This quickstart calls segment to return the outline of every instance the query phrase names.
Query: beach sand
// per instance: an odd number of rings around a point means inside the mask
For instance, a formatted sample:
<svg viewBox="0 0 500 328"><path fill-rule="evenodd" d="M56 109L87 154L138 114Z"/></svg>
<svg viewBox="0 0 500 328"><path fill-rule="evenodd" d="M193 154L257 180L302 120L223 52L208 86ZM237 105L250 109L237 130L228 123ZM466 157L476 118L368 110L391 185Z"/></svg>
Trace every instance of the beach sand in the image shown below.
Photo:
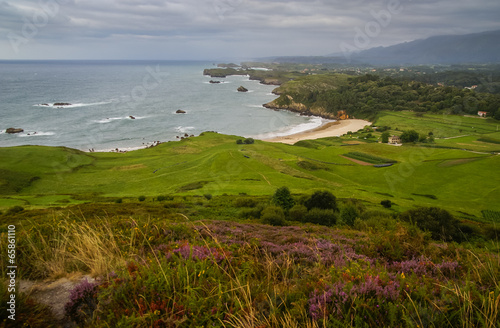
<svg viewBox="0 0 500 328"><path fill-rule="evenodd" d="M293 144L299 141L304 140L309 140L322 138L329 137L334 137L341 136L345 134L349 131L355 132L363 128L367 125L371 125L371 122L359 119L348 119L333 122L329 122L322 125L314 129L306 131L291 135L264 139L264 141L271 142L277 142L289 144Z"/></svg>

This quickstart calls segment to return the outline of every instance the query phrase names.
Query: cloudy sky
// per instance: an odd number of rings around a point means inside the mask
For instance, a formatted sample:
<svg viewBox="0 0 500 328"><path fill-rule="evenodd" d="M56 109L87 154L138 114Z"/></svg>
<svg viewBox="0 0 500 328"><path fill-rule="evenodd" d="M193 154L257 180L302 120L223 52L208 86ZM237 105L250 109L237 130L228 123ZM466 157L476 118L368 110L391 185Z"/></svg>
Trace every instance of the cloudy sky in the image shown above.
<svg viewBox="0 0 500 328"><path fill-rule="evenodd" d="M435 35L452 34L463 34L500 29L500 0L300 0L294 1L272 0L20 0L0 1L0 59L210 59L248 59L257 57L291 55L322 55L377 46L385 46Z"/></svg>

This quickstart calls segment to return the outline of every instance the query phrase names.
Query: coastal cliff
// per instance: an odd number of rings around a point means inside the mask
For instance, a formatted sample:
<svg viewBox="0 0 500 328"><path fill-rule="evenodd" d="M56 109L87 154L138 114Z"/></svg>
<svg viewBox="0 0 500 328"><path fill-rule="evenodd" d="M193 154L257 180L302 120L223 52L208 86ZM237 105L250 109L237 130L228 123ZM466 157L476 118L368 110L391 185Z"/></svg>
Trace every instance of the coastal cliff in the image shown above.
<svg viewBox="0 0 500 328"><path fill-rule="evenodd" d="M294 98L290 95L281 95L280 97L262 106L269 109L278 110L286 110L298 113L302 115L311 116L317 116L328 119L335 119L338 117L332 113L328 113L326 109L320 106L310 107L300 102L294 100Z"/></svg>

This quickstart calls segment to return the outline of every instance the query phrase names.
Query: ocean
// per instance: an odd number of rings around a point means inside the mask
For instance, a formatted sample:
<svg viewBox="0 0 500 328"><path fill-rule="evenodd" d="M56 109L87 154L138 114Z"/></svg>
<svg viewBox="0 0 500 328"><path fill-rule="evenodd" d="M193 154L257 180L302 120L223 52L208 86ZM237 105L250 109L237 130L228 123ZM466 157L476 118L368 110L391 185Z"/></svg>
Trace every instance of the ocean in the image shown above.
<svg viewBox="0 0 500 328"><path fill-rule="evenodd" d="M322 118L300 116L291 112L266 109L261 105L277 98L271 91L276 87L249 80L248 76L230 76L226 78L212 78L203 75L203 69L214 67L213 62L157 61L0 61L0 147L28 145L63 146L87 151L91 149L96 151L129 150L143 148L157 142L174 141L185 135L198 135L202 132L209 131L260 139L291 134L311 129L322 124ZM17 134L6 134L6 128L22 128L24 132ZM248 89L246 93L236 92L240 84ZM220 84L210 84L209 80L220 80ZM175 113L179 110L185 114Z"/></svg>

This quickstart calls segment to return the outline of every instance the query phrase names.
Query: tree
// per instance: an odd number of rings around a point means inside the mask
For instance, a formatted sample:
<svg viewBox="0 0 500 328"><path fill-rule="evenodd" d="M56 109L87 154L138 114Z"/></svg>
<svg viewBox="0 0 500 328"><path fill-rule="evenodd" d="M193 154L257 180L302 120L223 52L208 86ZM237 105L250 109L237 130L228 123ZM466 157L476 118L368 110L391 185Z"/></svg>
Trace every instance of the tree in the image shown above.
<svg viewBox="0 0 500 328"><path fill-rule="evenodd" d="M313 208L326 209L331 209L337 211L336 197L332 193L328 191L316 191L306 200L305 205L309 211Z"/></svg>
<svg viewBox="0 0 500 328"><path fill-rule="evenodd" d="M382 143L388 143L390 135L390 133L386 131L387 132L383 132L381 136Z"/></svg>
<svg viewBox="0 0 500 328"><path fill-rule="evenodd" d="M275 226L284 226L287 224L285 220L285 216L282 208L280 207L274 206L270 206L268 207L267 207L262 211L261 218L262 223L267 224L269 224Z"/></svg>
<svg viewBox="0 0 500 328"><path fill-rule="evenodd" d="M291 195L290 190L285 186L278 188L275 192L272 198L272 202L273 204L282 208L285 210L289 210L290 209L294 206L295 202L292 196Z"/></svg>
<svg viewBox="0 0 500 328"><path fill-rule="evenodd" d="M419 133L414 130L407 130L402 133L400 137L403 143L416 142L419 140Z"/></svg>
<svg viewBox="0 0 500 328"><path fill-rule="evenodd" d="M349 226L353 226L354 224L355 219L359 217L359 214L357 210L354 206L350 205L349 205L342 209L340 217L341 221L345 224Z"/></svg>

